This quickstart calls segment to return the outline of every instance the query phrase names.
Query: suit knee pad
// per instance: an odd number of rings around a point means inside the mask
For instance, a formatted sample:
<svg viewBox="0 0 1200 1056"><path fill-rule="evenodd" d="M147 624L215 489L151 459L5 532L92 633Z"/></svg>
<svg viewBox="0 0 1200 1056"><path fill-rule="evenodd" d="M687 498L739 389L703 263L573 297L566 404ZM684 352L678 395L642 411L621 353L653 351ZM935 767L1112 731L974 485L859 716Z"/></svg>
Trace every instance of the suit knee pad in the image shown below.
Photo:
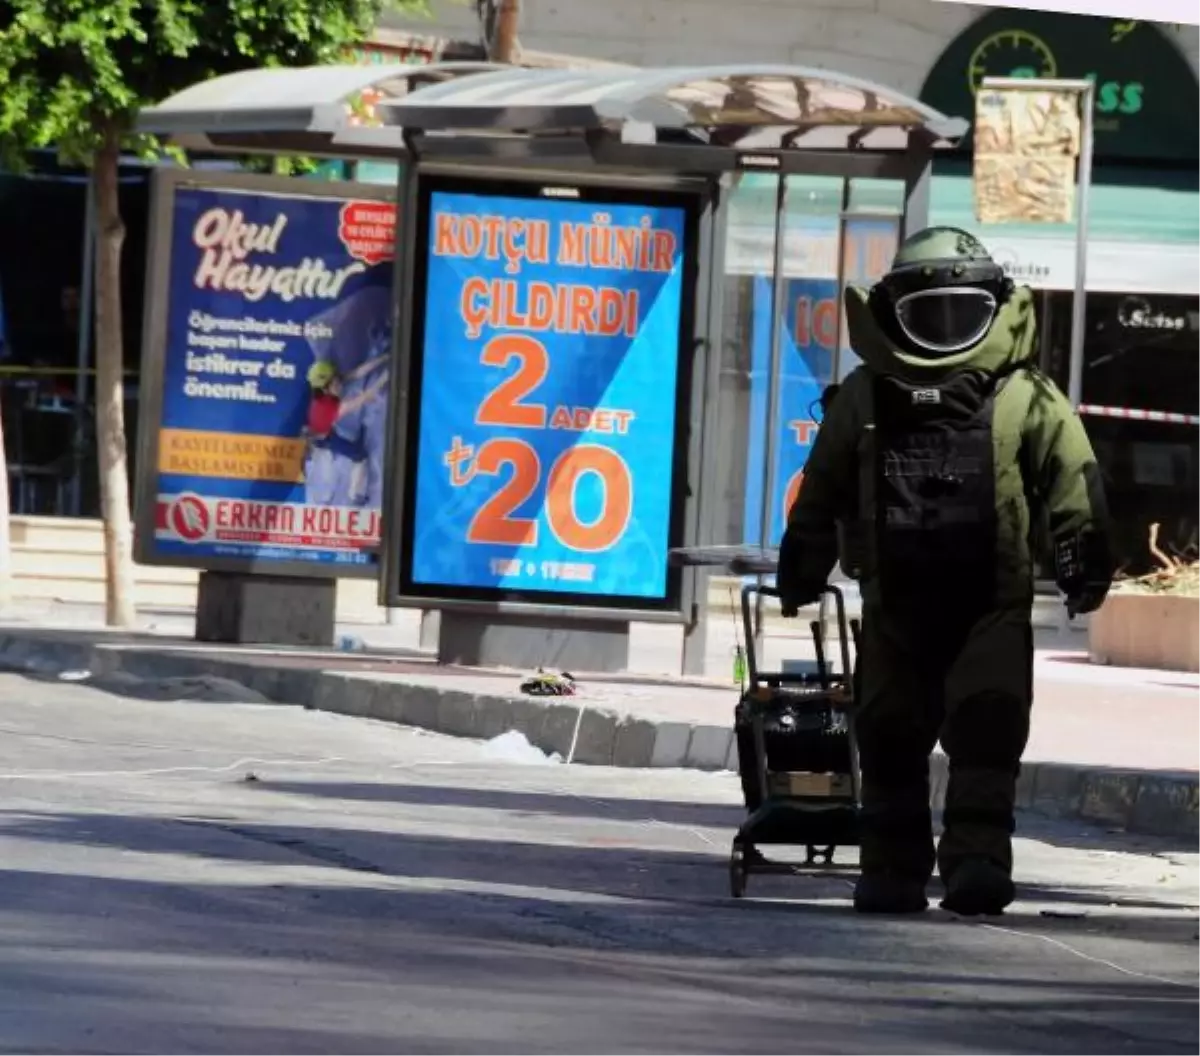
<svg viewBox="0 0 1200 1056"><path fill-rule="evenodd" d="M963 699L948 714L942 741L950 760L951 768L982 768L1016 772L1028 737L1029 717L1028 702L1008 693L988 691Z"/></svg>

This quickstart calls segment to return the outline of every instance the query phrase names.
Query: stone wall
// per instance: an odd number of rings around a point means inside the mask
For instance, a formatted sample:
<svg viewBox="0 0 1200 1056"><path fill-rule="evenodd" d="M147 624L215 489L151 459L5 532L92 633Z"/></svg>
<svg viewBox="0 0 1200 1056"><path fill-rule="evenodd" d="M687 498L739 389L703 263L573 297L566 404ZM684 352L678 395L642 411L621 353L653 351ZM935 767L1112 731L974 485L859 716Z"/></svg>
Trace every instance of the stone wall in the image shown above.
<svg viewBox="0 0 1200 1056"><path fill-rule="evenodd" d="M520 43L526 50L647 66L758 63L794 64L833 69L917 97L930 70L952 40L990 8L931 0L521 0ZM726 288L719 418L723 435L718 472L724 515L713 542L740 542L743 538L743 512L750 410L749 389L750 302L746 286L731 279ZM386 26L416 33L472 41L480 37L473 3L462 0L430 0L433 19L387 18ZM1187 26L1169 30L1195 70L1200 56L1200 30Z"/></svg>
<svg viewBox="0 0 1200 1056"><path fill-rule="evenodd" d="M917 95L927 72L947 44L986 7L928 0L623 0L522 0L520 39L525 48L642 65L709 64L738 62L791 63L834 69ZM456 0L431 0L432 19L386 17L386 27L462 39L475 39L479 35L472 4ZM1195 70L1200 62L1200 30L1191 25L1171 30Z"/></svg>

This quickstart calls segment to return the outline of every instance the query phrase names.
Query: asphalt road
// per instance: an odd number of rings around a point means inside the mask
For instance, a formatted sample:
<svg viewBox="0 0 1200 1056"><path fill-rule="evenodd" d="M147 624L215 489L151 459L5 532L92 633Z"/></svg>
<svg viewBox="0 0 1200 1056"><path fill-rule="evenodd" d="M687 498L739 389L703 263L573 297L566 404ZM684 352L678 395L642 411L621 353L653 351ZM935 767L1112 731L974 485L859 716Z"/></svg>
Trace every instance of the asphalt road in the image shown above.
<svg viewBox="0 0 1200 1056"><path fill-rule="evenodd" d="M483 745L283 706L222 701L221 686L116 683L106 688L0 674L0 1050L29 1053L685 1053L1193 1053L1197 1051L1197 861L1196 850L1030 821L1018 848L1022 899L1006 917L968 924L936 909L917 919L861 919L849 912L849 868L818 877L756 879L745 902L728 899L725 863L739 796L731 776L566 767L499 745Z"/></svg>

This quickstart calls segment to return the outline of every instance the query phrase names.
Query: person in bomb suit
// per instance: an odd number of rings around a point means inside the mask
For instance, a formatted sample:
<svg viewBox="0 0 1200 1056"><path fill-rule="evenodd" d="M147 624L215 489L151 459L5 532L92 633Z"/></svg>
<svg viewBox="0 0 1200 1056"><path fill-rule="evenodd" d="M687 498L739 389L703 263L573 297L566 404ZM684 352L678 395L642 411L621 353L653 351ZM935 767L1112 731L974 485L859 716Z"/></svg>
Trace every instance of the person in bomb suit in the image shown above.
<svg viewBox="0 0 1200 1056"><path fill-rule="evenodd" d="M1088 613L1102 604L1113 578L1107 511L1097 463L1082 423L1062 393L1036 369L1033 292L1013 284L973 235L943 226L916 233L901 245L889 273L870 289L851 286L844 293L849 342L863 362L846 379L827 409L781 544L777 580L786 617L815 602L835 562L860 583L863 606L856 723L862 779L861 871L853 902L860 912L920 912L935 863L945 886L944 908L963 914L999 914L1015 897L1011 843L1017 776L1028 737L1033 677L1034 531L1041 525L1052 540L1057 581L1071 614ZM929 758L939 739L950 761L942 835L935 850L930 807Z"/></svg>

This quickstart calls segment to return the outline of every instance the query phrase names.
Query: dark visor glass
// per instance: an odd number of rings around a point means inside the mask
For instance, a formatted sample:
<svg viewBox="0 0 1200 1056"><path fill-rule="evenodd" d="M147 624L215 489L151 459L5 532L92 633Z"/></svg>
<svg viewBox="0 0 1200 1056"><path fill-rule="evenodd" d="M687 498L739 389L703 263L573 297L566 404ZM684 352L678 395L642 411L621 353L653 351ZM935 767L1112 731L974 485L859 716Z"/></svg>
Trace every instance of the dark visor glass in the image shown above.
<svg viewBox="0 0 1200 1056"><path fill-rule="evenodd" d="M900 298L896 305L897 321L908 339L919 348L935 354L952 354L977 344L987 333L995 316L997 303L992 294L980 289L958 287L916 292Z"/></svg>

